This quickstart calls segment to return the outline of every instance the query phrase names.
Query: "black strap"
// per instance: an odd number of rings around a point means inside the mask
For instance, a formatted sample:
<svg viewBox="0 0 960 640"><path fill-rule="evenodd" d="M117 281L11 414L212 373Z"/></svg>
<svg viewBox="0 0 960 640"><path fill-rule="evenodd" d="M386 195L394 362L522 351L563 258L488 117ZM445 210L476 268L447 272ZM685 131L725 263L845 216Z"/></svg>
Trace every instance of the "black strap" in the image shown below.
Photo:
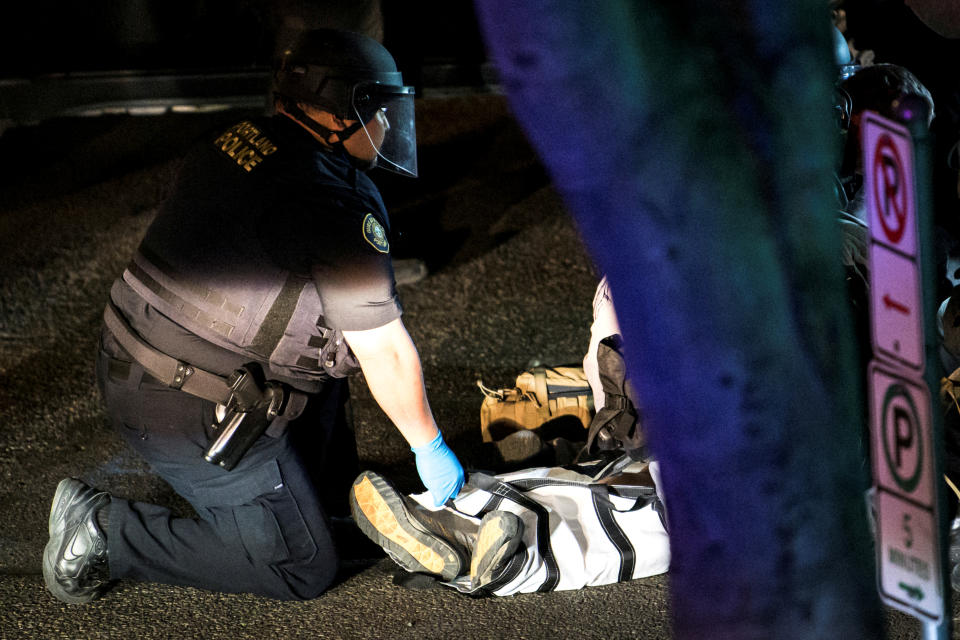
<svg viewBox="0 0 960 640"><path fill-rule="evenodd" d="M104 310L104 322L117 341L144 369L148 373L168 386L219 404L226 404L232 392L225 378L198 368L170 356L156 349L140 338L116 309L109 301Z"/></svg>
<svg viewBox="0 0 960 640"><path fill-rule="evenodd" d="M321 367L319 358L311 358L308 356L302 355L298 357L296 364L299 367L306 369L312 370L316 370Z"/></svg>
<svg viewBox="0 0 960 640"><path fill-rule="evenodd" d="M669 529L666 510L665 506L658 496L653 501L653 509L658 514L661 524L665 530L669 533Z"/></svg>
<svg viewBox="0 0 960 640"><path fill-rule="evenodd" d="M272 304L251 343L249 349L254 352L264 357L269 357L273 352L282 337L294 313L304 286L309 280L293 274L288 274L283 286Z"/></svg>
<svg viewBox="0 0 960 640"><path fill-rule="evenodd" d="M344 146L344 141L348 139L357 131L363 127L363 123L358 121L341 130L333 130L323 126L307 114L298 106L292 102L284 107L284 111L299 123L318 135L322 139L324 143L341 151L349 158L353 158L347 151ZM330 141L330 137L334 134L338 135L336 141Z"/></svg>
<svg viewBox="0 0 960 640"><path fill-rule="evenodd" d="M127 322L111 301L108 301L103 313L105 325L120 345L150 375L170 387L218 404L227 404L231 397L232 390L227 378L204 370L159 351L143 340ZM301 415L306 406L308 395L298 390L287 388L288 399L280 415L287 421L294 420Z"/></svg>
<svg viewBox="0 0 960 640"><path fill-rule="evenodd" d="M632 579L636 558L635 550L631 542L617 522L613 514L612 504L603 485L592 485L591 489L594 509L600 523L610 541L616 549L620 557L619 581L626 581Z"/></svg>
<svg viewBox="0 0 960 640"><path fill-rule="evenodd" d="M620 456L608 461L600 460L601 464L596 466L600 467L591 478L596 481L619 474L622 470L636 462L629 454L621 454Z"/></svg>
<svg viewBox="0 0 960 640"><path fill-rule="evenodd" d="M634 511L650 503L656 495L655 488L644 485L622 485L616 484L610 485L598 483L550 478L524 478L510 481L510 485L522 491L527 491L550 486L564 486L590 489L595 495L600 493L609 505L611 510L622 512ZM636 500L634 504L626 509L616 509L608 495Z"/></svg>
<svg viewBox="0 0 960 640"><path fill-rule="evenodd" d="M195 281L176 268L146 245L143 242L137 250L141 258L165 275L193 292L197 299L204 300L211 305L222 309L235 316L239 316L244 310L243 306L227 298L225 294L209 288L204 284ZM136 257L130 263L136 265Z"/></svg>
<svg viewBox="0 0 960 640"><path fill-rule="evenodd" d="M236 326L221 319L216 318L196 307L164 286L146 272L134 260L127 265L127 271L145 287L186 317L224 336L229 338Z"/></svg>
<svg viewBox="0 0 960 640"><path fill-rule="evenodd" d="M469 484L477 488L512 501L534 512L537 518L537 540L538 550L544 561L547 575L542 585L538 588L537 592L547 592L555 589L560 577L557 562L550 543L550 533L549 514L543 506L537 503L512 486L491 476L484 474L475 473L470 475Z"/></svg>
<svg viewBox="0 0 960 640"><path fill-rule="evenodd" d="M294 313L304 286L309 280L303 277L288 273L283 286L271 305L249 347L249 351L268 359L282 337ZM126 269L149 290L190 319L230 339L235 327L236 320L227 321L209 314L179 296L152 277L133 259ZM243 306L230 300L222 293L193 282L148 248L141 246L138 250L142 258L165 275L191 291L200 299L227 312L236 319L244 310Z"/></svg>
<svg viewBox="0 0 960 640"><path fill-rule="evenodd" d="M490 512L498 510L503 500L503 497L498 495L491 495L486 504L476 513L474 517L481 519Z"/></svg>

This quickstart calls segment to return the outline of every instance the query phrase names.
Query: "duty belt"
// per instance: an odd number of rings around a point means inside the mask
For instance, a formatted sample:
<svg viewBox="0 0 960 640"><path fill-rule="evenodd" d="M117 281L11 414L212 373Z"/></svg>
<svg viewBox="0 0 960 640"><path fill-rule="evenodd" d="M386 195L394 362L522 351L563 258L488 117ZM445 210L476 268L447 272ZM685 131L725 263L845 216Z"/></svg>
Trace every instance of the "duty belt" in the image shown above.
<svg viewBox="0 0 960 640"><path fill-rule="evenodd" d="M203 455L207 461L229 470L233 469L258 438L271 428L279 434L289 421L298 418L307 403L307 395L276 381L262 380L258 367L252 363L241 367L226 378L198 368L162 352L145 342L126 321L112 303L108 303L104 312L105 324L117 341L148 374L170 387L215 403L223 408L225 414L211 426L218 436Z"/></svg>
<svg viewBox="0 0 960 640"><path fill-rule="evenodd" d="M219 404L227 404L233 391L225 377L200 369L188 363L179 360L156 349L140 338L134 330L109 301L104 310L104 320L107 327L119 343L149 374L170 387Z"/></svg>

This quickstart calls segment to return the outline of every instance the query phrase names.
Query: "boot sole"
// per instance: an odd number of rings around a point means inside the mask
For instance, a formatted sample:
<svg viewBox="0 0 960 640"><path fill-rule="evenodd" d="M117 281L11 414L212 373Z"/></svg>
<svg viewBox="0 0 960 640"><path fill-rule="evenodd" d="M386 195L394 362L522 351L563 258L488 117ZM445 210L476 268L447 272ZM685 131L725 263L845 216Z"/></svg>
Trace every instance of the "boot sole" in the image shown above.
<svg viewBox="0 0 960 640"><path fill-rule="evenodd" d="M58 548L58 544L54 544L54 540L50 540L44 548L42 572L45 584L48 590L52 594L59 600L68 604L85 604L101 597L102 592L98 591L86 595L78 596L71 594L63 589L55 579L54 565L56 560Z"/></svg>
<svg viewBox="0 0 960 640"><path fill-rule="evenodd" d="M398 491L384 478L372 472L365 472L354 482L350 495L350 507L355 520L363 533L381 547L389 551L403 568L412 572L436 574L447 580L453 580L462 569L458 553L446 541L427 531L409 514Z"/></svg>
<svg viewBox="0 0 960 640"><path fill-rule="evenodd" d="M470 571L471 582L474 587L478 588L490 583L496 576L494 575L505 559L513 555L520 546L522 540L523 524L519 517L512 513L503 511L495 511L486 514L481 521L476 548L473 554Z"/></svg>

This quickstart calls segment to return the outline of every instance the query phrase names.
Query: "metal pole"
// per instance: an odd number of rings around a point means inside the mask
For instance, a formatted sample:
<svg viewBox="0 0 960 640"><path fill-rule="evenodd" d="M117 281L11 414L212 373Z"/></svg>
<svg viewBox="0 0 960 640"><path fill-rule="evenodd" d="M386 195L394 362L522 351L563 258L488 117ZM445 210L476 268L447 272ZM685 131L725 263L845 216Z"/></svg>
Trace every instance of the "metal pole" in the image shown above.
<svg viewBox="0 0 960 640"><path fill-rule="evenodd" d="M944 600L942 623L923 622L923 640L950 640L952 624L952 611L949 554L949 524L944 475L943 451L944 435L942 413L939 402L941 371L939 351L940 340L937 325L937 313L940 303L937 294L937 267L934 254L935 239L934 235L932 158L933 140L926 123L927 113L925 108L916 108L909 112L907 123L914 145L915 185L917 216L921 246L921 271L925 309L925 323L924 330L927 367L924 375L933 400L931 414L933 440L936 444L933 457L938 517L940 560L942 582L941 587Z"/></svg>

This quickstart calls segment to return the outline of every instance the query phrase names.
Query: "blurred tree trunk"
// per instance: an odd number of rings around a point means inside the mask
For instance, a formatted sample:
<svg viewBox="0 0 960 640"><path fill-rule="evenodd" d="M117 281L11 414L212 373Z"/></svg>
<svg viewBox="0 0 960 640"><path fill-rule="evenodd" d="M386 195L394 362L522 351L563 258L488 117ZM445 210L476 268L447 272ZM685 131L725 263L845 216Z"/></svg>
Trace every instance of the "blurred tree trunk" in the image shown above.
<svg viewBox="0 0 960 640"><path fill-rule="evenodd" d="M831 46L828 9L822 0L791 2L609 0L600 4L578 0L476 0L481 27L513 109L566 201L598 266L609 277L624 336L631 378L638 391L653 451L661 461L672 542L671 605L676 638L870 638L882 636L863 493L869 481L859 439L863 423L863 395L841 271L830 184L837 133L831 119Z"/></svg>

